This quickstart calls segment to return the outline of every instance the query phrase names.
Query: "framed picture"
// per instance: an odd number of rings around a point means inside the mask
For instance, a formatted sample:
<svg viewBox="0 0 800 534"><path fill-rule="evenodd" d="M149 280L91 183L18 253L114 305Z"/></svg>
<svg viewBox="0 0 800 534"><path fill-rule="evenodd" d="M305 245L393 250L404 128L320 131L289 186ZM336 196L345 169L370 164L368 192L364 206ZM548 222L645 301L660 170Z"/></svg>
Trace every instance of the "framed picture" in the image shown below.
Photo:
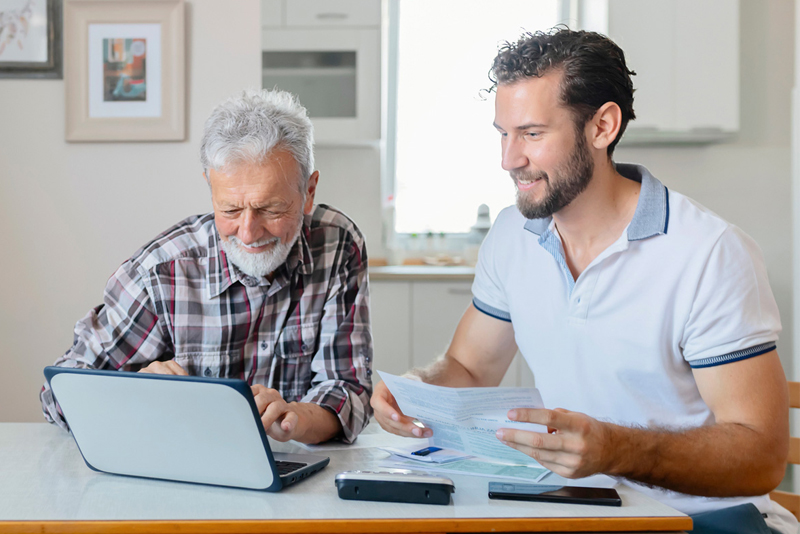
<svg viewBox="0 0 800 534"><path fill-rule="evenodd" d="M184 0L66 0L64 8L66 125L66 141L179 141L185 139L185 67Z"/></svg>
<svg viewBox="0 0 800 534"><path fill-rule="evenodd" d="M0 0L0 78L45 78L58 79L62 78L62 5L61 0Z"/></svg>

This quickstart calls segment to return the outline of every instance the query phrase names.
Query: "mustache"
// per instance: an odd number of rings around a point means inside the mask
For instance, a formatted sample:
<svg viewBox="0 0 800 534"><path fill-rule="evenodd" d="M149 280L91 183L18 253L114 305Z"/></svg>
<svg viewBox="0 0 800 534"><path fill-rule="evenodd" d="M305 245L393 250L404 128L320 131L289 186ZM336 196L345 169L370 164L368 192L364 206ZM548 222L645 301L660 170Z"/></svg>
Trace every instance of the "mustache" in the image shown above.
<svg viewBox="0 0 800 534"><path fill-rule="evenodd" d="M520 180L527 181L533 181L539 179L543 179L549 182L549 177L547 173L543 171L538 171L518 170L516 171L512 171L509 173L512 178L516 183Z"/></svg>
<svg viewBox="0 0 800 534"><path fill-rule="evenodd" d="M234 244L239 245L244 245L252 248L256 248L262 246L272 243L276 243L280 242L280 238L276 237L264 239L260 241L246 245L240 240L235 236L228 236L228 240Z"/></svg>

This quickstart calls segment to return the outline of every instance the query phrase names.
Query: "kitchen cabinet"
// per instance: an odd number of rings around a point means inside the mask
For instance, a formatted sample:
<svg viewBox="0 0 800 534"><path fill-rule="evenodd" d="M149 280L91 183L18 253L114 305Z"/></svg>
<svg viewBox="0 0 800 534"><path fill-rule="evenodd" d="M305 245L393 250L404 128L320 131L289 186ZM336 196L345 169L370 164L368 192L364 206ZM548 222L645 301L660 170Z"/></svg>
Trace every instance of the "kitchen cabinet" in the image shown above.
<svg viewBox="0 0 800 534"><path fill-rule="evenodd" d="M370 279L371 316L374 350L374 369L400 375L412 367L424 367L433 361L447 349L459 320L472 300L471 281L435 280L402 280ZM508 387L534 387L534 377L526 363L518 353L500 385ZM375 381L380 377L374 373Z"/></svg>
<svg viewBox="0 0 800 534"><path fill-rule="evenodd" d="M734 137L739 129L740 76L739 71L739 2L728 0L647 0L587 0L586 9L597 3L606 5L607 13L598 19L608 27L585 27L608 35L623 49L628 67L638 74L633 77L636 119L629 124L621 145L672 143L705 143L725 141Z"/></svg>
<svg viewBox="0 0 800 534"><path fill-rule="evenodd" d="M315 141L318 146L360 146L377 144L380 138L380 89L381 85L380 52L380 2L369 0L262 0L262 88L278 88L296 94L308 111L315 128Z"/></svg>

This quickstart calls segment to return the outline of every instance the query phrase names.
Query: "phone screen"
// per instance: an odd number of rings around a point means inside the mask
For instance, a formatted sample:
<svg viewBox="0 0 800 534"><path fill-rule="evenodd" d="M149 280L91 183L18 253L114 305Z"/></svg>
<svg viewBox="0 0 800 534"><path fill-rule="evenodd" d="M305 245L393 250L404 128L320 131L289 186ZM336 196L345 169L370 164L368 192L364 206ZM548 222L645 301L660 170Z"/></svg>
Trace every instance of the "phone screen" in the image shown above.
<svg viewBox="0 0 800 534"><path fill-rule="evenodd" d="M612 488L595 488L564 486L549 486L522 484L497 483L491 482L489 486L489 498L498 499L564 503L587 504L614 506L621 506L622 502L616 490Z"/></svg>

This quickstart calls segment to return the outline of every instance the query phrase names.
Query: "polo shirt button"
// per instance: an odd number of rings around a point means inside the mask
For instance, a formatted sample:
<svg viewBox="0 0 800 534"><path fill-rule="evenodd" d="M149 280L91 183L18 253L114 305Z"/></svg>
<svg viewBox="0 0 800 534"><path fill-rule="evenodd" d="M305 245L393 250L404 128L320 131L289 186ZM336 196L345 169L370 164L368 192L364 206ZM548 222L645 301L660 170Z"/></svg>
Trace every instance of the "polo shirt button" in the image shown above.
<svg viewBox="0 0 800 534"><path fill-rule="evenodd" d="M267 348L267 344L265 341L261 343L261 346L262 350L266 350Z"/></svg>
<svg viewBox="0 0 800 534"><path fill-rule="evenodd" d="M206 368L204 371L204 376L209 377L212 375L211 369L210 368Z"/></svg>
<svg viewBox="0 0 800 534"><path fill-rule="evenodd" d="M580 296L577 300L577 303L579 304L581 303L581 299Z"/></svg>
<svg viewBox="0 0 800 534"><path fill-rule="evenodd" d="M301 350L305 351L306 349L307 351L307 344L303 343L301 345Z"/></svg>

